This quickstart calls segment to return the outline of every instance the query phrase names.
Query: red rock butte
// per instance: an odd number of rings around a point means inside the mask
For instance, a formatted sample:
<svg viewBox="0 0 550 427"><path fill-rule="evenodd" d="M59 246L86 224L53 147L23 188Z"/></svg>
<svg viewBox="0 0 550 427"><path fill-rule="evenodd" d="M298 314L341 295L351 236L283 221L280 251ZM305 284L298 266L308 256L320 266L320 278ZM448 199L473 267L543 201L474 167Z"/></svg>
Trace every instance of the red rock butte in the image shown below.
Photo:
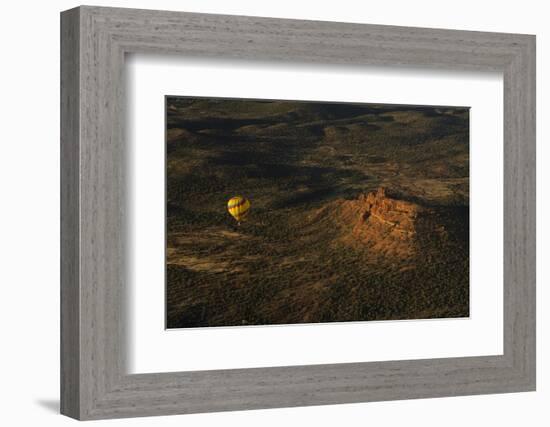
<svg viewBox="0 0 550 427"><path fill-rule="evenodd" d="M330 216L335 224L342 230L340 241L346 244L367 249L378 255L401 260L412 257L420 250L420 243L418 237L420 231L424 234L428 233L430 237L442 238L446 235L444 227L436 222L434 212L430 209L411 202L388 196L386 189L378 188L377 190L366 194L362 194L355 200L338 200L320 209L317 213L317 218L326 215Z"/></svg>

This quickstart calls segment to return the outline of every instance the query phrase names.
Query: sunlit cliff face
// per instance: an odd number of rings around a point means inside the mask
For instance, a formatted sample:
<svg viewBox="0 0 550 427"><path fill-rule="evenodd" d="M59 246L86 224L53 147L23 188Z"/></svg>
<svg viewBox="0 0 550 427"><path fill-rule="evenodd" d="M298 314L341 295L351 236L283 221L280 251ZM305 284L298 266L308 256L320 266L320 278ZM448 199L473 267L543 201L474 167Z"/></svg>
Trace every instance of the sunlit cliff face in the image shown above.
<svg viewBox="0 0 550 427"><path fill-rule="evenodd" d="M341 241L356 248L362 247L385 257L390 261L395 258L401 262L414 257L422 248L422 241L427 235L430 239L443 240L448 236L444 226L439 223L433 210L419 205L415 203L388 196L386 190L382 187L375 191L360 195L357 199L349 200L338 200L316 212L311 218L315 219L327 214L342 230Z"/></svg>

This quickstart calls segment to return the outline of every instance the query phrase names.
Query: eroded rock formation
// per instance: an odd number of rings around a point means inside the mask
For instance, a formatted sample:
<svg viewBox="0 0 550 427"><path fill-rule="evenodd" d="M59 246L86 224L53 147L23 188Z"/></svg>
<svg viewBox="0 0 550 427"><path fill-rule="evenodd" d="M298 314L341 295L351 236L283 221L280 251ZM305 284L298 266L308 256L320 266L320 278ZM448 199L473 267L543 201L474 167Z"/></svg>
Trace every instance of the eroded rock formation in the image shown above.
<svg viewBox="0 0 550 427"><path fill-rule="evenodd" d="M340 241L356 247L363 247L384 256L400 259L411 258L420 250L422 241L445 238L446 234L445 228L437 222L433 210L408 201L389 196L384 188L379 188L378 190L367 194L362 194L355 200L338 200L330 209L333 220L342 230Z"/></svg>

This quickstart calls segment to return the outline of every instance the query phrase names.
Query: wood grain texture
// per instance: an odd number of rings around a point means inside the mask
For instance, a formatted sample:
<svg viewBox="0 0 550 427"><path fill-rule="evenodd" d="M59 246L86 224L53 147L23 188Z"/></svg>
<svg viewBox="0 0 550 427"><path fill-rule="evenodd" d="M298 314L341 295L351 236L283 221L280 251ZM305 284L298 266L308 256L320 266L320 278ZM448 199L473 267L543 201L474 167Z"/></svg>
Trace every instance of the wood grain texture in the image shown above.
<svg viewBox="0 0 550 427"><path fill-rule="evenodd" d="M535 390L535 36L231 16L90 7L82 7L62 13L62 393L62 413L78 419L94 419L281 407ZM311 63L357 67L366 64L449 69L501 71L504 75L504 160L505 164L504 191L504 355L496 356L265 368L129 375L126 369L125 295L129 274L127 266L126 169L124 55L128 53L174 54L187 56L272 61L288 60L297 65Z"/></svg>
<svg viewBox="0 0 550 427"><path fill-rule="evenodd" d="M80 67L79 60L79 10L72 10L65 13L61 22L61 125L60 133L61 137L60 162L62 166L61 173L61 243L61 337L60 342L61 368L60 372L61 398L61 412L77 418L80 413L80 385L79 376L80 370L79 321L80 317L79 290L79 182L79 106L80 84L78 76Z"/></svg>

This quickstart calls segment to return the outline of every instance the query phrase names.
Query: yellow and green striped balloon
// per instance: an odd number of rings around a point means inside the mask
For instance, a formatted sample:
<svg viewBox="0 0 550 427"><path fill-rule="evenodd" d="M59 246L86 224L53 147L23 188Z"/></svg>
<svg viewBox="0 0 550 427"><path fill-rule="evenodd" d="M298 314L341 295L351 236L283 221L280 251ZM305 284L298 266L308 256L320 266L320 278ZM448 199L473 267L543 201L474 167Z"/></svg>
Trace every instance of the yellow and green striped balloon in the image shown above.
<svg viewBox="0 0 550 427"><path fill-rule="evenodd" d="M241 196L236 196L231 198L228 202L227 207L230 214L239 222L244 219L247 215L251 205L249 201L245 198Z"/></svg>

